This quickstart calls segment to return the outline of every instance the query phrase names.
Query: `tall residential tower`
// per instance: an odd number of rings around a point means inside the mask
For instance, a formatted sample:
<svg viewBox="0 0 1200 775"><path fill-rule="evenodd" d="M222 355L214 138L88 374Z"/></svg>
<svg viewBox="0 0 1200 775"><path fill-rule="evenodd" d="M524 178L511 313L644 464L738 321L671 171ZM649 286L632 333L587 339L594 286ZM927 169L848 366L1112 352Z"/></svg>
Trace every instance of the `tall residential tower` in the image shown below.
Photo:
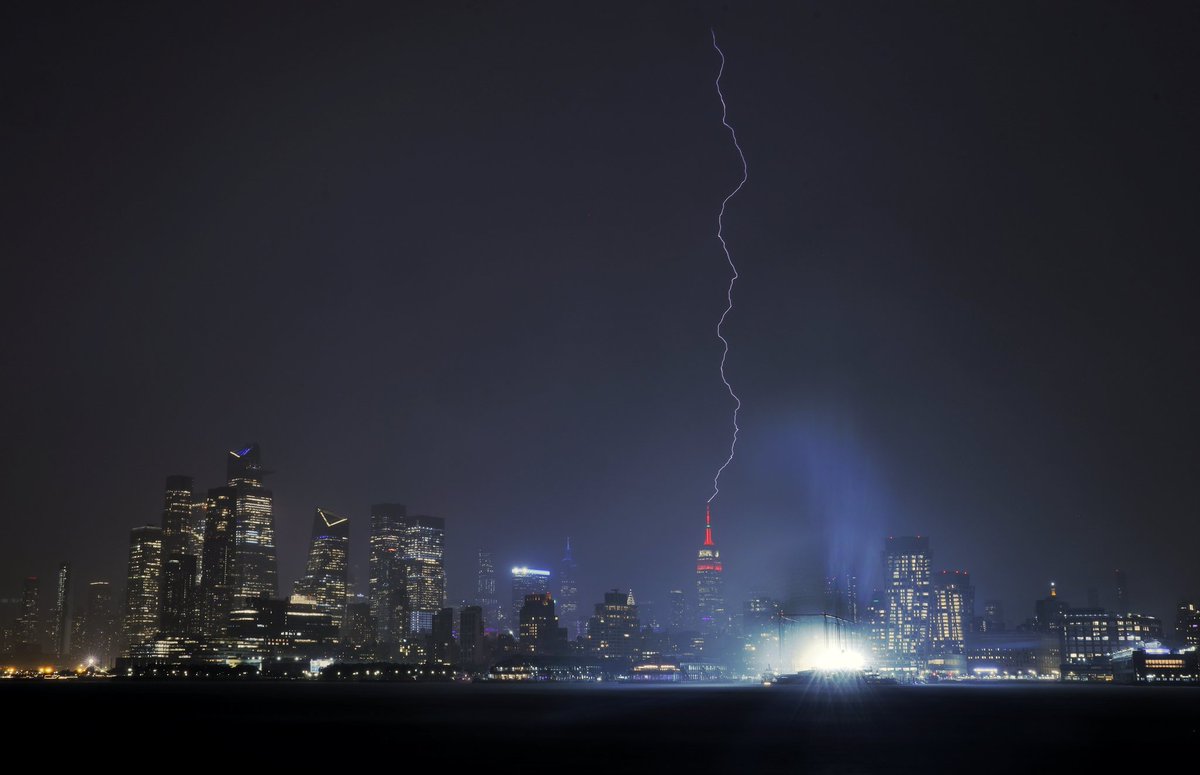
<svg viewBox="0 0 1200 775"><path fill-rule="evenodd" d="M931 605L931 559L928 537L916 536L888 537L883 554L885 577L886 624L885 631L887 655L896 668L923 668L929 645Z"/></svg>

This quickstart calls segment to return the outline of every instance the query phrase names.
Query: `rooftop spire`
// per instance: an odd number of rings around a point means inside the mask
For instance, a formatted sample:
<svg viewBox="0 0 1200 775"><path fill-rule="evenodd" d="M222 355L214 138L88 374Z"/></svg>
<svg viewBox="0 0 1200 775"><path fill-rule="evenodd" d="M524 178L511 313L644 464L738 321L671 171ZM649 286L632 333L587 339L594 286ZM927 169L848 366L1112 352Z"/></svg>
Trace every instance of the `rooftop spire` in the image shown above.
<svg viewBox="0 0 1200 775"><path fill-rule="evenodd" d="M711 516L711 508L710 504L706 504L706 522L704 546L713 546L714 544L712 537Z"/></svg>

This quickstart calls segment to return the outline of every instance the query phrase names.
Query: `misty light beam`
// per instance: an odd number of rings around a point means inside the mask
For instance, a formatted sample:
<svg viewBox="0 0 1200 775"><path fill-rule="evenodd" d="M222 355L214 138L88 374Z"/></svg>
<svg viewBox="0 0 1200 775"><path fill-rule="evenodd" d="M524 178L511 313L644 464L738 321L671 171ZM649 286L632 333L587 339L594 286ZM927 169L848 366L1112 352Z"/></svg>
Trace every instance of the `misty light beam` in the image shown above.
<svg viewBox="0 0 1200 775"><path fill-rule="evenodd" d="M742 403L727 378L725 372L726 361L729 351L729 344L722 331L726 318L733 308L732 292L739 275L723 234L723 219L727 205L732 198L740 192L748 179L748 166L743 152L738 142L735 129L727 120L727 108L720 84L726 61L725 56L717 43L715 29L711 29L712 43L721 60L720 66L715 82L716 89L722 108L722 125L729 130L733 144L741 161L743 172L740 182L722 201L718 218L717 237L721 244L723 251L733 273L727 291L727 307L721 316L717 325L717 336L724 346L720 364L720 373L721 379L735 403L733 414L733 432L728 459L718 468L713 480L714 490L707 502L711 503L719 493L719 478L734 457L739 433L738 416Z"/></svg>

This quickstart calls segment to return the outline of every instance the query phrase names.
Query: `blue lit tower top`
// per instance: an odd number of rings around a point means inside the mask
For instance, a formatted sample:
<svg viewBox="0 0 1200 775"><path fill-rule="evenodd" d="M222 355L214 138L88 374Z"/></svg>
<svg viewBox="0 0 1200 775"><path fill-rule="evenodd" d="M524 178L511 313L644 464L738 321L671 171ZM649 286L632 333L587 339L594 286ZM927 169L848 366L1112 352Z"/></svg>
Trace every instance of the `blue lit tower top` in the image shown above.
<svg viewBox="0 0 1200 775"><path fill-rule="evenodd" d="M227 478L229 486L235 486L239 484L247 484L253 486L261 486L263 478L267 472L262 467L260 449L258 443L252 443L243 448L229 451L229 455L227 459Z"/></svg>

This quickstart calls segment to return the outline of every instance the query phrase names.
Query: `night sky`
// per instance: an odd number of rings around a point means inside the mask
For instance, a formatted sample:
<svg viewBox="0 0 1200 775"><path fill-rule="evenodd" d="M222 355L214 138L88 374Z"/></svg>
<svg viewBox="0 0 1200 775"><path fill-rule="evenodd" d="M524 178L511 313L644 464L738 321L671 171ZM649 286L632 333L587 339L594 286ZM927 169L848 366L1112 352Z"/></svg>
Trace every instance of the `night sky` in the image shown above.
<svg viewBox="0 0 1200 775"><path fill-rule="evenodd" d="M783 596L829 571L857 570L869 592L886 534L931 535L935 569L969 569L978 599L1003 598L1010 626L1028 616L1051 579L1079 606L1092 586L1113 606L1112 569L1126 569L1133 606L1173 621L1176 600L1200 593L1197 475L1200 377L1194 283L1200 181L1197 5L1072 3L551 4L431 3L7 6L0 13L3 378L0 382L5 486L0 597L17 596L21 578L72 560L77 581L123 580L129 528L160 521L164 476L191 473L202 490L222 484L226 450L259 441L275 495L282 593L301 572L315 505L351 516L358 586L365 588L368 505L389 499L446 519L450 604L473 592L476 548L492 548L500 566L554 564L572 535L585 607L616 585L663 606L667 588L689 588L713 472L727 454L732 404L719 380L716 329L729 273L715 236L717 207L741 175L737 156L721 123L711 25L729 60L723 85L751 176L726 216L726 235L742 274L728 322L729 373L743 401L741 444L713 508L732 610L754 585Z"/></svg>

